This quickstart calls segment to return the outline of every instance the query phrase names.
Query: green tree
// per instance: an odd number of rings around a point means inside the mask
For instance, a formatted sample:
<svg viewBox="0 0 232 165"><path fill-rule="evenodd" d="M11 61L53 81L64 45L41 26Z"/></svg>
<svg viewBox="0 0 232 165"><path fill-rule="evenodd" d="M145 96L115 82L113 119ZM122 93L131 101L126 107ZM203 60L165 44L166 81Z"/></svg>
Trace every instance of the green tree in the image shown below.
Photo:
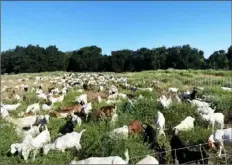
<svg viewBox="0 0 232 165"><path fill-rule="evenodd" d="M229 62L227 58L226 54L224 50L218 50L220 51L216 51L209 57L208 62L209 66L214 69L228 69L229 65Z"/></svg>

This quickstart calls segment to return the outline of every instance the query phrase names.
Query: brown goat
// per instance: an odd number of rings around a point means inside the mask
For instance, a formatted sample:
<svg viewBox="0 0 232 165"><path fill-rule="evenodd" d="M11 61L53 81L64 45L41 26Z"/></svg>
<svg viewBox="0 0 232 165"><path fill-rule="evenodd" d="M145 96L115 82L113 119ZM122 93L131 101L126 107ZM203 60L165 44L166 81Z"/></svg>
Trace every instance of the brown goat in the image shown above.
<svg viewBox="0 0 232 165"><path fill-rule="evenodd" d="M89 88L87 83L86 81L83 85L83 89L85 90L88 90Z"/></svg>
<svg viewBox="0 0 232 165"><path fill-rule="evenodd" d="M96 116L101 119L105 118L106 116L104 112L100 110L96 110L98 111L95 111Z"/></svg>
<svg viewBox="0 0 232 165"><path fill-rule="evenodd" d="M103 107L98 110L95 111L96 116L101 119L105 118L106 117L112 117L116 112L116 106L115 105L113 106L107 106Z"/></svg>
<svg viewBox="0 0 232 165"><path fill-rule="evenodd" d="M107 106L100 108L100 112L101 111L106 115L104 116L111 117L116 113L116 106L115 105L113 106Z"/></svg>
<svg viewBox="0 0 232 165"><path fill-rule="evenodd" d="M33 116L35 115L31 112L27 113L23 113L25 114L22 116L26 117L29 116Z"/></svg>
<svg viewBox="0 0 232 165"><path fill-rule="evenodd" d="M135 120L131 122L128 126L129 133L140 133L142 130L142 125L141 121L137 120Z"/></svg>
<svg viewBox="0 0 232 165"><path fill-rule="evenodd" d="M61 118L63 116L67 116L71 115L73 111L69 111L59 112L52 110L48 113L50 114L54 114L57 118Z"/></svg>
<svg viewBox="0 0 232 165"><path fill-rule="evenodd" d="M15 90L13 90L8 93L8 97L9 99L13 98L16 94Z"/></svg>
<svg viewBox="0 0 232 165"><path fill-rule="evenodd" d="M79 103L78 105L76 105L64 107L61 108L61 112L69 111L80 112L81 112L82 107Z"/></svg>

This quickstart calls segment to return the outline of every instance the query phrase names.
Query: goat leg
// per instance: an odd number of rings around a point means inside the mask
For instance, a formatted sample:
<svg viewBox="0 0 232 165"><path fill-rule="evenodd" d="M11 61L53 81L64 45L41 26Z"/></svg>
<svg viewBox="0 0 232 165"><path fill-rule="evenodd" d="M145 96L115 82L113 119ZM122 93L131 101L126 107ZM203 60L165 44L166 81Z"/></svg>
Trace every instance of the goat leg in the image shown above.
<svg viewBox="0 0 232 165"><path fill-rule="evenodd" d="M214 130L214 123L212 123L212 133Z"/></svg>
<svg viewBox="0 0 232 165"><path fill-rule="evenodd" d="M87 113L85 119L87 122L88 118L88 114Z"/></svg>
<svg viewBox="0 0 232 165"><path fill-rule="evenodd" d="M79 144L75 145L77 151L78 151L83 147Z"/></svg>
<svg viewBox="0 0 232 165"><path fill-rule="evenodd" d="M31 160L35 161L35 156L37 155L38 151L38 149L37 149L33 151L33 159Z"/></svg>
<svg viewBox="0 0 232 165"><path fill-rule="evenodd" d="M219 147L218 157L221 158L222 148L222 146Z"/></svg>

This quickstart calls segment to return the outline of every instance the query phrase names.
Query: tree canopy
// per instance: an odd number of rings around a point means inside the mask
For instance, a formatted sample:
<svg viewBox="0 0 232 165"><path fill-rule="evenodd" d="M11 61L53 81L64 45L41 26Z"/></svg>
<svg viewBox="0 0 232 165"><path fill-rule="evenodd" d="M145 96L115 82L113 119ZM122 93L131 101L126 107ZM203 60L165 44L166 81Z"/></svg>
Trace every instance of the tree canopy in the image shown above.
<svg viewBox="0 0 232 165"><path fill-rule="evenodd" d="M101 72L105 71L122 72L128 72L148 70L173 68L178 69L232 69L232 46L229 47L227 51L221 50L216 51L207 59L204 58L204 52L187 44L182 46L175 46L167 48L165 46L151 49L143 47L137 50L124 49L120 50L112 51L110 55L102 54L102 49L95 45L83 47L78 50L65 52L60 51L55 45L48 46L47 48L40 47L39 45L29 45L26 47L18 46L14 49L7 50L1 53L1 73L28 73L50 71L74 71L78 72L89 71L96 71Z"/></svg>

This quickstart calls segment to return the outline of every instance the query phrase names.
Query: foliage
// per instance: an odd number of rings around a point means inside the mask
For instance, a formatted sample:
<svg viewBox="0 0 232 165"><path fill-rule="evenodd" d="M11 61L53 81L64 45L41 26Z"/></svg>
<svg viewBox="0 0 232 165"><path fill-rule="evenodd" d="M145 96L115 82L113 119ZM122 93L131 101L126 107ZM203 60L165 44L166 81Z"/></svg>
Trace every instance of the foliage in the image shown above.
<svg viewBox="0 0 232 165"><path fill-rule="evenodd" d="M74 51L66 52L61 51L55 46L49 46L45 48L38 46L28 45L27 47L17 46L13 49L2 52L1 61L1 73L29 73L51 71L73 71L77 72L90 71L98 71L102 72L106 71L121 72L129 71L130 72L148 70L173 68L178 69L232 69L232 46L229 47L227 53L223 50L216 51L207 59L204 58L204 52L195 48L193 48L189 45L177 46L168 48L164 47L161 47L150 49L144 47L134 51L126 49L113 51L111 52L111 56L102 54L102 48L95 46L87 46Z"/></svg>

